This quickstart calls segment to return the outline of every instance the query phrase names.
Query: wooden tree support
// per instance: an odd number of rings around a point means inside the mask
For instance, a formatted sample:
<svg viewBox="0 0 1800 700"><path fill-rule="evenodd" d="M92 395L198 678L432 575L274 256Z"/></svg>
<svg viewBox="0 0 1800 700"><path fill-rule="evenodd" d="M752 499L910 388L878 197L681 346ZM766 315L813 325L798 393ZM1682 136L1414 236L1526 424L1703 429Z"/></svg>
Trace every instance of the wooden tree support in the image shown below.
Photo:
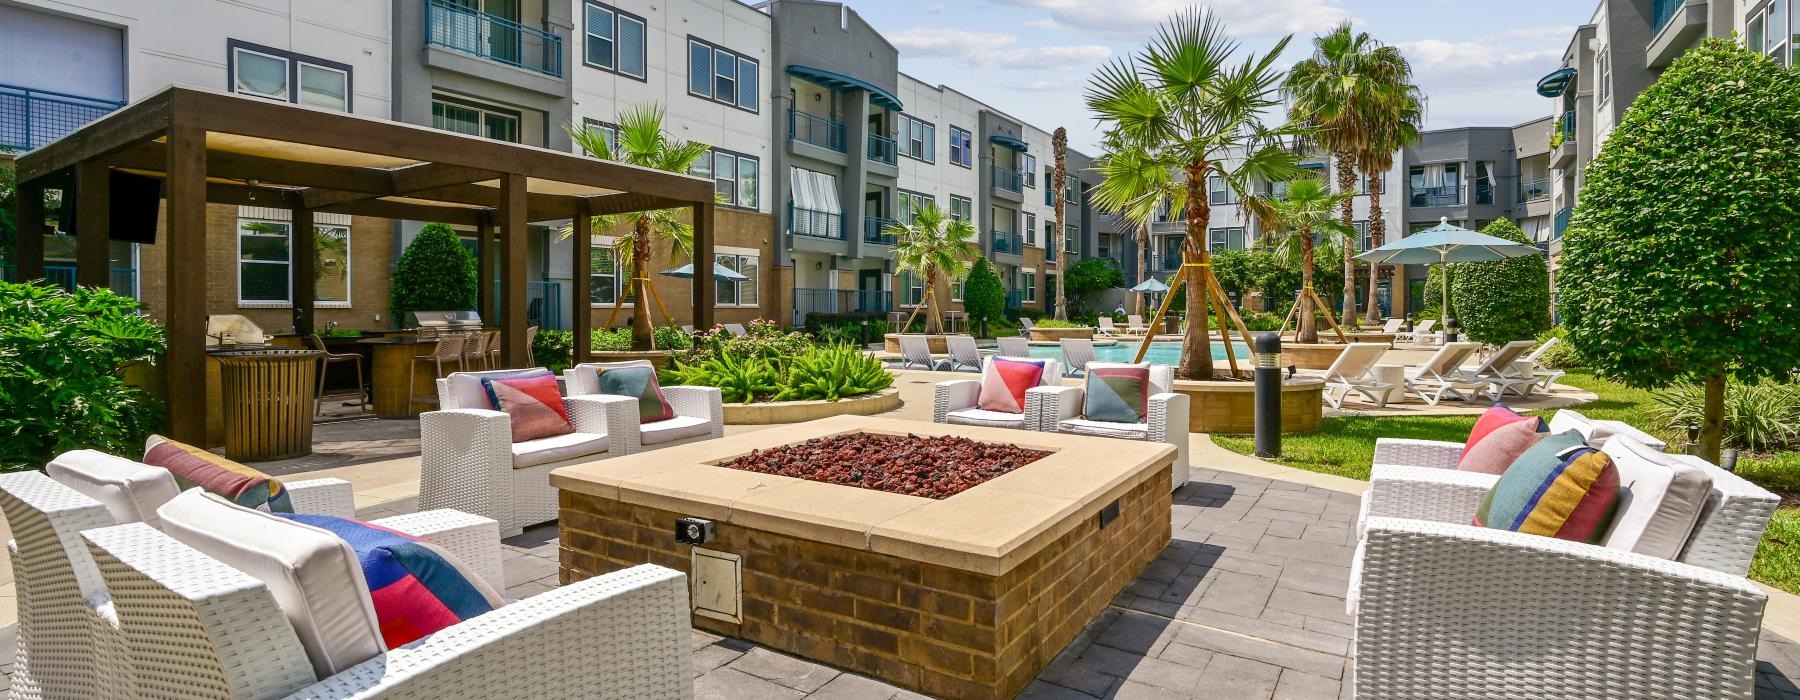
<svg viewBox="0 0 1800 700"><path fill-rule="evenodd" d="M638 287L638 293L651 299L661 313L666 322L672 322L673 318L667 309L660 295L647 277L633 277L631 282ZM612 311L606 324L608 329L613 328L621 311L624 295L616 295ZM656 349L654 331L651 335L651 349ZM655 327L654 315L650 315L650 325L653 332ZM644 313L649 314L650 310L647 306Z"/></svg>
<svg viewBox="0 0 1800 700"><path fill-rule="evenodd" d="M1213 307L1221 329L1221 336L1225 346L1231 376L1249 378L1249 370L1239 368L1230 337L1230 328L1234 327L1247 347L1252 346L1252 339L1246 326L1230 304L1225 293L1210 269L1209 263L1188 262L1184 251L1183 274L1176 276L1174 286L1166 292L1163 301L1150 323L1151 332L1147 333L1135 356L1134 363L1142 363L1155 334L1154 329L1160 326L1178 292L1188 281L1189 274L1197 274L1200 278L1201 292ZM1199 321L1202 332L1210 333L1204 313ZM1194 319L1189 319L1189 333L1193 332ZM1186 273L1190 268L1199 269L1199 273Z"/></svg>
<svg viewBox="0 0 1800 700"><path fill-rule="evenodd" d="M915 306L912 312L908 316L905 322L896 332L905 333L920 312L928 308L932 310L927 320L926 331L930 331L931 322L937 319L935 296L935 288L928 287L919 305ZM941 320L939 328L942 332Z"/></svg>
<svg viewBox="0 0 1800 700"><path fill-rule="evenodd" d="M1302 296L1308 298L1322 310L1329 324L1341 343L1347 343L1348 340L1329 308L1316 294L1313 288L1309 286L1302 289ZM1297 339L1299 322L1298 317L1302 306L1297 299L1278 331L1278 335L1285 335L1290 324L1294 325Z"/></svg>

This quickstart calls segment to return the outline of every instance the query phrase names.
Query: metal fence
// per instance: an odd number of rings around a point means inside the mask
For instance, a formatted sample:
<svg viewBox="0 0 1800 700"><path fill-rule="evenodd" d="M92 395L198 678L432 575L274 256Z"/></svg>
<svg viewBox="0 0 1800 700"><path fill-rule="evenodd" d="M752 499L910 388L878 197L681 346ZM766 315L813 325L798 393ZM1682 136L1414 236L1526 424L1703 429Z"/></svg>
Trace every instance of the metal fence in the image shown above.
<svg viewBox="0 0 1800 700"><path fill-rule="evenodd" d="M65 93L39 90L0 83L0 147L21 152L41 147L123 106L123 102L84 97Z"/></svg>
<svg viewBox="0 0 1800 700"><path fill-rule="evenodd" d="M790 202L789 207L790 231L796 235L842 240L845 236L843 229L842 214L796 207Z"/></svg>
<svg viewBox="0 0 1800 700"><path fill-rule="evenodd" d="M122 267L109 268L109 289L120 295L137 298L137 276L134 268ZM73 290L77 283L76 265L68 263L46 263L44 280L65 290ZM19 282L16 267L12 265L0 266L0 278L8 282Z"/></svg>
<svg viewBox="0 0 1800 700"><path fill-rule="evenodd" d="M868 243L891 246L895 244L897 238L892 234L886 232L887 228L894 222L887 218L871 216L864 217L863 240Z"/></svg>
<svg viewBox="0 0 1800 700"><path fill-rule="evenodd" d="M993 187L1016 193L1022 193L1022 181L1019 173L993 164L991 170Z"/></svg>
<svg viewBox="0 0 1800 700"><path fill-rule="evenodd" d="M1547 178L1520 182L1519 186L1518 201L1523 203L1547 198L1551 196L1551 181Z"/></svg>
<svg viewBox="0 0 1800 700"><path fill-rule="evenodd" d="M1460 203L1462 188L1458 185L1450 185L1436 187L1410 188L1411 206L1452 206Z"/></svg>
<svg viewBox="0 0 1800 700"><path fill-rule="evenodd" d="M547 31L527 26L515 21L460 5L450 0L425 0L426 44L436 45L554 77L563 76L562 45L561 38Z"/></svg>
<svg viewBox="0 0 1800 700"><path fill-rule="evenodd" d="M892 310L892 292L877 290L831 289L813 288L794 288L793 323L796 327L803 326L808 315L815 313L828 314L844 314L851 313L882 314Z"/></svg>
<svg viewBox="0 0 1800 700"><path fill-rule="evenodd" d="M999 231L992 231L993 252L998 253L1022 254L1022 239L1018 234Z"/></svg>

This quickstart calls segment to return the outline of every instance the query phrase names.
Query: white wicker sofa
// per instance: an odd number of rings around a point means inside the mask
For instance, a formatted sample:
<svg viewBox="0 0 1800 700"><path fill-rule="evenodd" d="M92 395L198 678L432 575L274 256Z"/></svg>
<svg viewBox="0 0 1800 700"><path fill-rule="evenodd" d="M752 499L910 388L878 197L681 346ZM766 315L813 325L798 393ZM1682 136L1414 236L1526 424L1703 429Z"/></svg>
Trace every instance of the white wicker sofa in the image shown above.
<svg viewBox="0 0 1800 700"><path fill-rule="evenodd" d="M1090 420L1083 415L1085 394L1082 386L1042 386L1028 390L1028 404L1036 404L1038 417L1037 430L1164 443L1177 447L1178 453L1171 470L1171 491L1178 489L1188 482L1190 469L1189 452L1189 396L1173 391L1173 367L1153 364L1150 368L1150 393L1144 423L1115 423Z"/></svg>
<svg viewBox="0 0 1800 700"><path fill-rule="evenodd" d="M626 419L618 419L609 415L608 422L629 422L633 429L608 434L611 451L620 454L633 454L644 450L723 437L724 422L721 390L715 387L691 386L660 387L663 395L675 412L675 417L648 424L640 424L638 402L634 399L624 403L607 403L607 411L623 411ZM597 370L635 366L656 367L646 359L613 363L583 363L565 371L565 391L569 397L602 396Z"/></svg>
<svg viewBox="0 0 1800 700"><path fill-rule="evenodd" d="M510 416L491 409L481 378L516 376L520 369L482 372L457 372L437 381L440 410L421 414L421 478L419 500L421 510L446 508L491 518L500 524L502 537L519 534L525 527L557 518L557 491L549 485L548 474L558 467L588 462L623 453L612 449L612 436L635 435L637 428L637 399L618 396L577 396L563 399L575 432L521 443L513 443Z"/></svg>
<svg viewBox="0 0 1800 700"><path fill-rule="evenodd" d="M1033 395L1028 389L1023 413L1015 414L981 409L978 404L982 379L964 379L938 382L934 390L933 421L940 423L1032 430L1038 430L1038 408ZM1042 360L1038 358L1010 357L1005 359L1043 362L1044 368L1038 386L1055 386L1061 379L1060 363L1054 360ZM986 376L997 355L983 359L982 376Z"/></svg>

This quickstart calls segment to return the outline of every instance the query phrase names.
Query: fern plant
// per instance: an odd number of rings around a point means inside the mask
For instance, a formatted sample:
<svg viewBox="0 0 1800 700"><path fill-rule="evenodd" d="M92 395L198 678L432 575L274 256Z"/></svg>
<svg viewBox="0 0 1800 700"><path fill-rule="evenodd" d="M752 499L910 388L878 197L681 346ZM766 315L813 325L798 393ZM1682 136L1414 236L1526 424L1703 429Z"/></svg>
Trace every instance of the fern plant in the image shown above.
<svg viewBox="0 0 1800 700"><path fill-rule="evenodd" d="M780 392L773 399L777 401L792 400L823 400L835 402L841 398L869 394L888 388L893 382L893 377L877 359L847 344L833 344L814 348L792 360Z"/></svg>

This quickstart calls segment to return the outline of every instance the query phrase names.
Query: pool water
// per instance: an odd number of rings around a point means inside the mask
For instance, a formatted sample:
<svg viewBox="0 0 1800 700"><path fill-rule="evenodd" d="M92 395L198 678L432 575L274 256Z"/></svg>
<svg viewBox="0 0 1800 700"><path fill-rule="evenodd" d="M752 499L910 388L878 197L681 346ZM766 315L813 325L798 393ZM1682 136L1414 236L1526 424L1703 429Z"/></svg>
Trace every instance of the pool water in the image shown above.
<svg viewBox="0 0 1800 700"><path fill-rule="evenodd" d="M1095 345L1096 360L1106 362L1132 362L1140 346L1140 342L1123 341L1112 345ZM1179 364L1181 345L1180 341L1153 341L1145 357L1145 361L1154 364L1175 366ZM1060 346L1033 344L1031 348L1032 356L1064 361ZM1239 362L1249 362L1251 355L1247 346L1240 342L1233 342L1233 349ZM1224 343L1215 341L1211 346L1213 358L1217 361L1223 361L1227 358Z"/></svg>

